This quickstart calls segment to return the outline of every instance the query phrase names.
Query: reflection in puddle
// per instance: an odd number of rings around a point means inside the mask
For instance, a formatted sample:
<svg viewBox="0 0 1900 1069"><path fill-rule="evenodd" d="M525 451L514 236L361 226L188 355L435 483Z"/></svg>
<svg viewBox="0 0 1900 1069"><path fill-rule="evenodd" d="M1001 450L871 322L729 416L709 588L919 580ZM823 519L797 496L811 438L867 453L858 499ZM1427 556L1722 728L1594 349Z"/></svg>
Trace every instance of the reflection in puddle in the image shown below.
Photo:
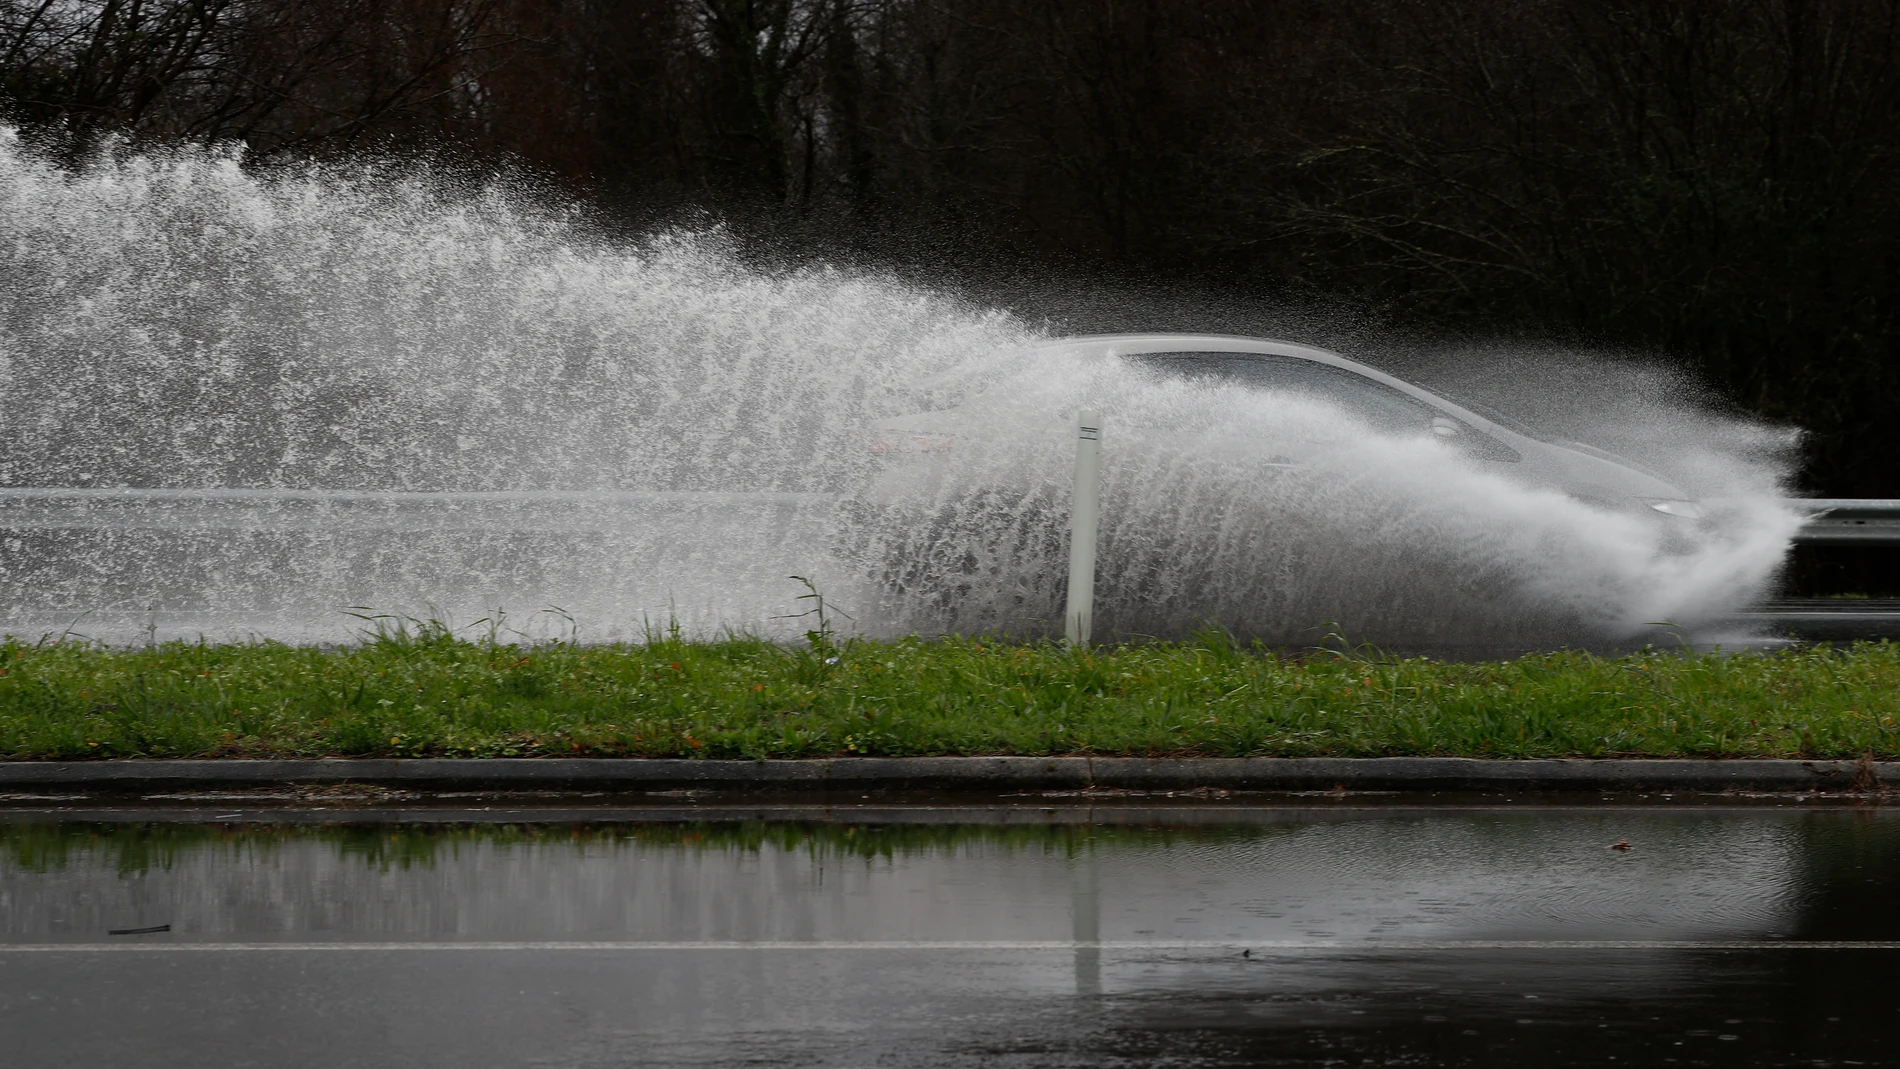
<svg viewBox="0 0 1900 1069"><path fill-rule="evenodd" d="M1882 810L1604 809L1231 810L1228 823L1074 823L1030 826L929 822L645 820L630 812L493 824L359 812L208 824L150 819L75 821L15 811L0 826L0 943L41 949L0 951L0 1014L34 1004L27 1049L48 1051L47 1065L144 1051L129 1064L162 1064L151 1039L171 1034L180 1065L212 1034L242 1046L353 1008L375 1026L358 1038L335 1034L279 1064L319 1064L394 1048L414 1064L833 1064L842 1043L852 1064L1453 1064L1795 1064L1882 1059L1900 1007L1889 980L1900 949L1782 949L1776 942L1900 940L1900 820ZM205 1034L166 1014L192 1004L228 1005L236 1015ZM82 1029L119 984L155 984ZM84 949L133 945L177 950L130 954ZM161 925L170 930L128 937L107 932ZM1637 949L1561 944L1636 940Z"/></svg>

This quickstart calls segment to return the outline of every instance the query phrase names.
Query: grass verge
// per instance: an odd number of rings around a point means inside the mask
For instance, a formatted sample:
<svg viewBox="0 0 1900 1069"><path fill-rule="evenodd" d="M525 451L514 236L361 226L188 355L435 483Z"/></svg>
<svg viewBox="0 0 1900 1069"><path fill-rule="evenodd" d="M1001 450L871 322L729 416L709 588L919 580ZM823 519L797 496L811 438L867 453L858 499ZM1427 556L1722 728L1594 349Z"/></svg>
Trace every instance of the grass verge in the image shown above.
<svg viewBox="0 0 1900 1069"><path fill-rule="evenodd" d="M822 632L798 649L746 638L694 643L661 636L644 645L513 644L459 639L441 627L392 630L341 650L258 644L164 644L138 650L71 643L0 642L0 759L316 756L483 756L803 757L856 754L1338 755L1828 757L1900 755L1900 647L1885 642L1740 655L1644 652L1613 658L1568 651L1474 664L1319 653L1291 657L1235 646L1216 634L1188 642L1079 650L963 639L831 642Z"/></svg>

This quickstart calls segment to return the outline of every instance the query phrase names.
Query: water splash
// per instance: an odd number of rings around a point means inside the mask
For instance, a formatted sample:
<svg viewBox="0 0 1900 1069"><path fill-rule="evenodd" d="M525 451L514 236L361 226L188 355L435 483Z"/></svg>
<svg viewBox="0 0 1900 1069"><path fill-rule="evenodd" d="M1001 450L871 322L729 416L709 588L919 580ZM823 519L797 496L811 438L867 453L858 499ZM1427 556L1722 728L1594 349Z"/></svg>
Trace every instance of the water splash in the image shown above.
<svg viewBox="0 0 1900 1069"><path fill-rule="evenodd" d="M63 169L0 132L0 625L15 635L57 626L120 641L148 633L337 638L355 625L341 610L351 604L471 622L506 606L518 624L551 605L586 638L637 637L652 622L794 634L792 573L814 577L867 633L1053 630L1059 606L1070 419L1085 400L1108 410L1111 425L1166 435L1167 449L1108 451L1100 621L1106 633L1173 635L1211 623L1293 645L1311 645L1327 622L1352 639L1410 646L1582 643L1626 639L1650 620L1705 621L1763 594L1795 521L1773 503L1787 462L1737 449L1731 422L1680 407L1684 457L1727 510L1688 553L1662 553L1654 527L1502 480L1444 449L1356 430L1326 463L1292 477L1270 464L1274 434L1345 417L1241 391L1170 384L1034 347L1040 335L1015 317L871 274L820 266L767 270L749 265L718 232L664 232L633 243L609 239L579 209L510 183L467 184L422 167L373 163L248 173L234 148L105 149L77 170ZM974 399L956 450L897 500L863 493L878 464L866 443L878 421Z"/></svg>

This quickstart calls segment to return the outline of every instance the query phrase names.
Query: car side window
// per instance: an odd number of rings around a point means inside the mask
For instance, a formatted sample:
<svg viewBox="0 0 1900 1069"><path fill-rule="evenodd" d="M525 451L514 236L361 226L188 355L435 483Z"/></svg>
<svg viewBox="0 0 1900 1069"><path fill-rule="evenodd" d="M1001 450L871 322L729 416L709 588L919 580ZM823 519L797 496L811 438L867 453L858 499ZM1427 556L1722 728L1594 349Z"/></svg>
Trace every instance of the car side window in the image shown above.
<svg viewBox="0 0 1900 1069"><path fill-rule="evenodd" d="M1353 372L1315 361L1269 355L1225 352L1170 352L1128 355L1127 359L1165 375L1196 381L1226 383L1275 392L1310 397L1340 409L1384 433L1396 435L1432 434L1449 440L1474 456L1509 462L1520 460L1516 452L1407 394Z"/></svg>
<svg viewBox="0 0 1900 1069"><path fill-rule="evenodd" d="M1429 434L1436 411L1409 396L1347 370L1312 361L1252 354L1183 352L1132 355L1128 359L1169 376L1196 381L1222 382L1274 392L1308 396L1343 410L1379 430L1395 434Z"/></svg>

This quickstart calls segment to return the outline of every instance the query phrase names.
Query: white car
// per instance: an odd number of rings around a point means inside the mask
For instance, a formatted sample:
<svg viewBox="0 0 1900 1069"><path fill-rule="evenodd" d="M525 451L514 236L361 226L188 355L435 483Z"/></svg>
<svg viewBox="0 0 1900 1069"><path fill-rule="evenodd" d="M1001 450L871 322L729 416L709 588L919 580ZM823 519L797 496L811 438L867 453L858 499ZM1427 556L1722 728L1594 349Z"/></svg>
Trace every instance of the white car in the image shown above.
<svg viewBox="0 0 1900 1069"><path fill-rule="evenodd" d="M1594 506L1686 520L1699 518L1700 508L1685 492L1627 460L1584 444L1544 438L1496 413L1448 400L1418 386L1326 350L1277 340L1195 334L1128 334L1064 338L1045 345L1090 359L1127 361L1158 374L1311 397L1346 412L1371 428L1393 436L1430 435L1455 445L1470 458L1528 486L1550 488ZM891 459L953 450L964 410L979 405L981 397L954 410L914 414L882 421L874 428L871 449ZM908 479L901 465L886 466L880 478Z"/></svg>
<svg viewBox="0 0 1900 1069"><path fill-rule="evenodd" d="M1657 533L1651 544L1667 555L1690 548L1702 508L1680 488L1622 458L1580 443L1556 441L1328 351L1284 341L1215 335L1130 334L1064 338L1041 344L1020 363L1026 371L965 392L956 406L879 420L869 430L874 469L853 501L863 562L889 595L929 600L952 611L966 599L996 600L999 584L1014 584L1022 619L1041 619L1053 603L1067 527L1065 469L1054 454L1013 463L986 439L1027 420L1057 428L1049 398L1067 396L1058 383L1047 396L1024 397L1063 375L1092 376L1092 361L1123 361L1139 374L1095 378L1105 388L1179 380L1274 393L1279 399L1311 400L1305 419L1235 424L1273 434L1270 442L1206 438L1188 443L1162 424L1134 427L1136 413L1109 410L1104 442L1157 470L1178 459L1228 449L1261 478L1278 469L1294 489L1322 487L1354 459L1351 450L1370 434L1396 441L1415 436L1435 439L1483 470L1523 487L1554 491L1594 508L1642 518ZM1117 569L1116 582L1133 582L1132 573L1171 567L1179 541L1122 552L1150 555L1140 567ZM1209 395L1149 390L1140 403L1171 402L1190 415ZM968 627L1016 626L1013 610L998 605ZM1207 517L1183 514L1148 528L1205 526ZM1241 580L1232 569L1201 581L1202 598L1207 588ZM1180 584L1159 583L1150 595L1169 598ZM1282 510L1263 521L1283 528L1290 518ZM1104 535L1104 560L1115 555L1112 531ZM1276 491L1261 483L1262 506ZM1270 411L1293 413L1283 401Z"/></svg>

